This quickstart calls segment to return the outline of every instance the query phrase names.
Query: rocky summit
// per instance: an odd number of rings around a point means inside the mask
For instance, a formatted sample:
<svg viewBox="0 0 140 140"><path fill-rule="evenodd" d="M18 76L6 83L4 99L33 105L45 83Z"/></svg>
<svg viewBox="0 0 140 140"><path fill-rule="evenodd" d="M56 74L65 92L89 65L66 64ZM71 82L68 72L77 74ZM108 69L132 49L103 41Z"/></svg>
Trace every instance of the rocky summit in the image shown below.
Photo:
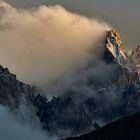
<svg viewBox="0 0 140 140"><path fill-rule="evenodd" d="M18 109L21 104L26 104L29 110L29 105L33 107L35 111L35 116L37 116L40 121L42 128L48 131L48 132L57 134L61 137L65 137L73 135L77 135L94 130L119 118L123 116L129 115L140 111L140 94L139 71L139 67L140 51L139 47L133 50L130 56L126 51L119 35L114 29L112 29L106 33L104 45L104 54L102 62L96 66L91 64L80 70L74 80L72 85L63 90L59 97L54 97L49 101L45 95L40 90L35 87L25 84L17 80L16 75L10 73L8 69L0 66L0 104L9 108L13 111ZM95 71L97 66L100 67L101 73L98 75Z"/></svg>
<svg viewBox="0 0 140 140"><path fill-rule="evenodd" d="M120 65L125 65L127 62L127 58L128 60L127 54L124 47L120 37L116 30L112 29L113 30L108 31L106 37L106 43L104 56L105 60L112 62L113 61L119 64Z"/></svg>

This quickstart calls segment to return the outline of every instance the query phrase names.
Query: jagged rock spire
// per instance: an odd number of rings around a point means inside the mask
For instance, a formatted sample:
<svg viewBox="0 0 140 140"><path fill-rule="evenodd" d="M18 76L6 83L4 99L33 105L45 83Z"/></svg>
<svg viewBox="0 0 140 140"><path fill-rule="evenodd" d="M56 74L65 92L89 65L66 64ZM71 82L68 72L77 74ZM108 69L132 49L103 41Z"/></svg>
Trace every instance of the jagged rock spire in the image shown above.
<svg viewBox="0 0 140 140"><path fill-rule="evenodd" d="M108 61L112 61L112 60L120 65L125 65L127 61L127 54L125 50L122 42L118 32L116 30L112 29L111 30L107 32L106 39L105 55L105 59Z"/></svg>

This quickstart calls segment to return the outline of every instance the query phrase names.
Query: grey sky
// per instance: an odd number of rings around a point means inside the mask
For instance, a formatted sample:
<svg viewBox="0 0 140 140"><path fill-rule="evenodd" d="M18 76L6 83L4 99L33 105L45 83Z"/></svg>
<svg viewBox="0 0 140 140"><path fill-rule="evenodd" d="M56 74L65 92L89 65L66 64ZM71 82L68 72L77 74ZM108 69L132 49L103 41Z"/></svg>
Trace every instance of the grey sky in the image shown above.
<svg viewBox="0 0 140 140"><path fill-rule="evenodd" d="M140 23L140 15L139 17L140 9L140 0L27 0L7 0L8 2L17 7L22 7L27 8L44 4L48 5L51 4L58 4L62 5L67 9L71 10L71 11L79 13L90 17L94 17L104 21L108 23L118 30L119 31L126 46L130 48L130 47L134 47L138 44L140 43L140 31L139 27Z"/></svg>

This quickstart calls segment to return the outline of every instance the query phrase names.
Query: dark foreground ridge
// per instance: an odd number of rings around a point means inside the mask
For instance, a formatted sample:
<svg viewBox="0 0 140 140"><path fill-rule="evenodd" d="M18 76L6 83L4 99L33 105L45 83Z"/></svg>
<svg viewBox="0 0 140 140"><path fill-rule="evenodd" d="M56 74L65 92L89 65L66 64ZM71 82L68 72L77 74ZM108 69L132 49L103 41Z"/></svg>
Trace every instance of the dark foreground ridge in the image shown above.
<svg viewBox="0 0 140 140"><path fill-rule="evenodd" d="M138 113L132 116L126 117L118 120L113 123L107 125L92 132L81 136L79 137L68 138L64 140L139 140L140 138L140 113Z"/></svg>

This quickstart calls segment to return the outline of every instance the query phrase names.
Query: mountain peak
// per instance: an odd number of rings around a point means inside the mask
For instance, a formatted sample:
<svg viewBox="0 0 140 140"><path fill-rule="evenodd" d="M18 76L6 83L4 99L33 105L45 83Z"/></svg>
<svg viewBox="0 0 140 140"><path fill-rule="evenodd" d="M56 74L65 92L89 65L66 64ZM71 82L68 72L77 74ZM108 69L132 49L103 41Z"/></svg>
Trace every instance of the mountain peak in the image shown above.
<svg viewBox="0 0 140 140"><path fill-rule="evenodd" d="M107 30L106 39L105 53L104 57L106 61L107 60L109 62L113 60L113 62L118 63L120 65L125 65L127 61L127 54L124 47L121 39L119 33L114 29L112 29L108 31Z"/></svg>

